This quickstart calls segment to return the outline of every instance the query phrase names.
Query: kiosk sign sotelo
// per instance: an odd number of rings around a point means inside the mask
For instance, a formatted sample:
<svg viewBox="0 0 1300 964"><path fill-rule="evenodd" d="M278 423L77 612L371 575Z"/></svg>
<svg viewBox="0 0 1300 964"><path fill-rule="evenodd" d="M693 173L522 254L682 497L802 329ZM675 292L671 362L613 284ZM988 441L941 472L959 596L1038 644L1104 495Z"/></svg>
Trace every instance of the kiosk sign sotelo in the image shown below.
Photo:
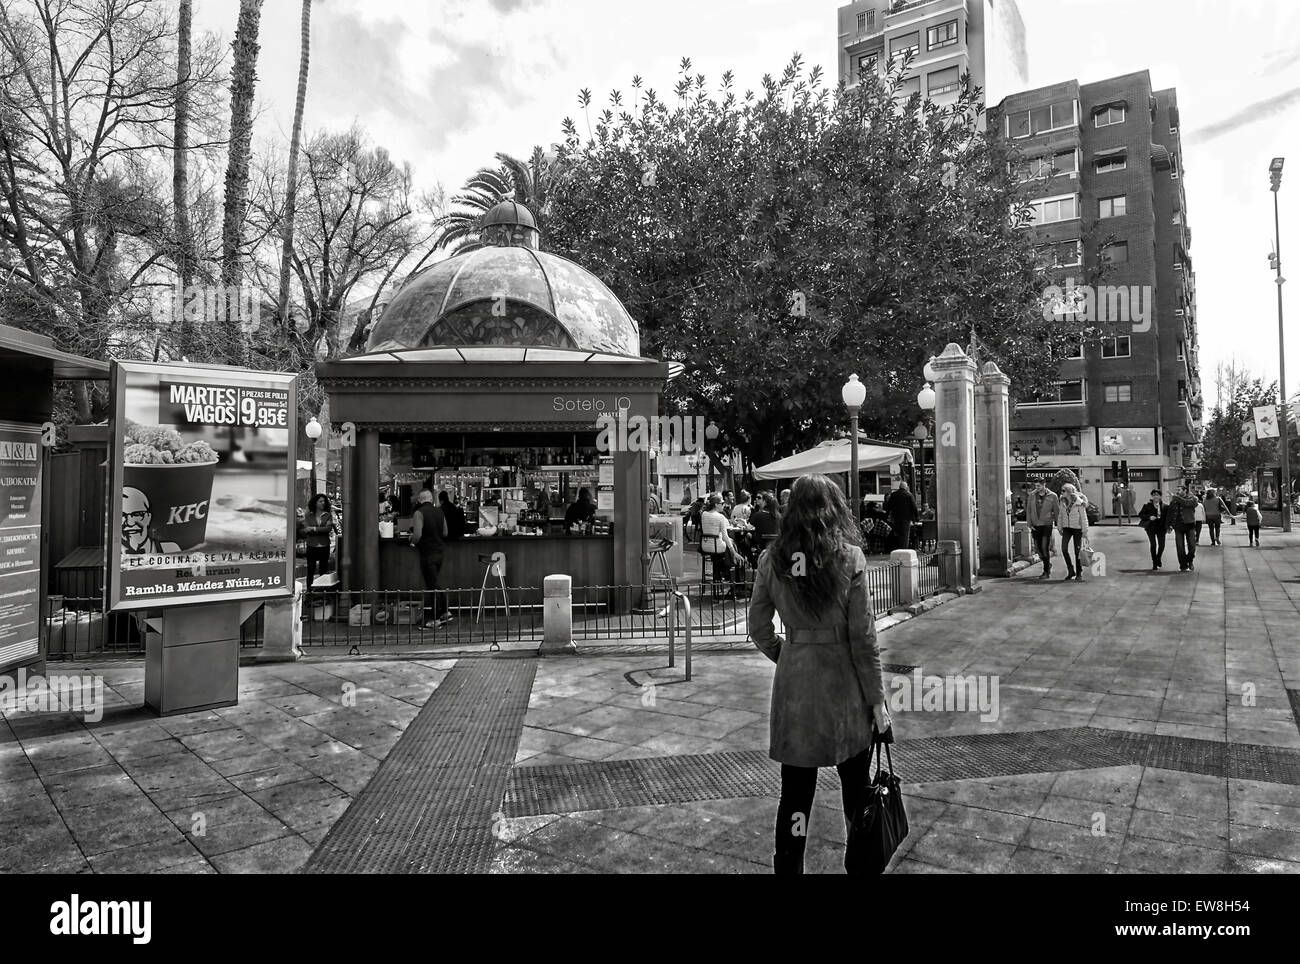
<svg viewBox="0 0 1300 964"><path fill-rule="evenodd" d="M296 379L291 375L216 366L119 362L113 366L114 413L110 457L113 474L108 515L109 601L113 610L290 596L293 588L294 513L292 504L296 437Z"/></svg>
<svg viewBox="0 0 1300 964"><path fill-rule="evenodd" d="M37 426L0 421L0 668L37 654L39 649L41 494L41 428Z"/></svg>

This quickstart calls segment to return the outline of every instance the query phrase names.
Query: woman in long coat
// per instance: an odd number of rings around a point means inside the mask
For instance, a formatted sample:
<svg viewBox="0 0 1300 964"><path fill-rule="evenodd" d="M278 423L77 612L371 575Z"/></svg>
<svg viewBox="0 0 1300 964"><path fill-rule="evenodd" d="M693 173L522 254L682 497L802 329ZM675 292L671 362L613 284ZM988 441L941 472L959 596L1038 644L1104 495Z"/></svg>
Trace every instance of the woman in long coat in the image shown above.
<svg viewBox="0 0 1300 964"><path fill-rule="evenodd" d="M781 763L782 787L775 829L774 871L779 874L801 874L818 767L836 766L840 774L846 822L860 806L868 782L874 723L882 735L890 729L873 615L865 579L866 562L847 503L839 489L823 476L804 476L795 483L777 540L761 557L749 611L750 632L757 648L776 663L770 718L770 757ZM856 854L846 850L845 867L850 874L857 870ZM779 614L785 630L784 638L774 631L773 614Z"/></svg>

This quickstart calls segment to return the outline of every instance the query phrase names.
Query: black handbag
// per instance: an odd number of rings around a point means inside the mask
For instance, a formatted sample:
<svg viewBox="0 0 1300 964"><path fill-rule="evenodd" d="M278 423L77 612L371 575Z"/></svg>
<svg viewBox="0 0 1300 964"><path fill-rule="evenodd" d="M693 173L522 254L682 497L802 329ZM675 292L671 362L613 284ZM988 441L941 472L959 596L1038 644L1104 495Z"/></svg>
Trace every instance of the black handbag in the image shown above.
<svg viewBox="0 0 1300 964"><path fill-rule="evenodd" d="M891 730L882 735L877 732L873 723L876 771L868 784L865 800L855 816L849 829L846 853L846 871L851 874L881 874L909 832L909 826L901 792L900 782L892 768L892 755L888 744L893 742ZM888 764L888 771L883 767L880 754L883 744Z"/></svg>

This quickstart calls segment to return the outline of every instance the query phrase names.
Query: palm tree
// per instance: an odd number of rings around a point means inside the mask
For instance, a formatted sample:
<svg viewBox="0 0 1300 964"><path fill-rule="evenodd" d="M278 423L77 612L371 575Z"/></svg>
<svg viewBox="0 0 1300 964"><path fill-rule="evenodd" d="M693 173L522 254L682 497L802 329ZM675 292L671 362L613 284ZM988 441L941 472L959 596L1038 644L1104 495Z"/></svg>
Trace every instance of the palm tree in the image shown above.
<svg viewBox="0 0 1300 964"><path fill-rule="evenodd" d="M285 209L282 230L282 251L277 308L279 320L286 331L291 329L289 317L290 276L293 257L293 236L296 208L297 186L297 169L309 65L311 0L302 0L300 62L294 120L292 127Z"/></svg>
<svg viewBox="0 0 1300 964"><path fill-rule="evenodd" d="M451 198L452 211L434 220L435 238L433 246L412 272L416 274L433 253L444 251L452 254L468 252L480 248L479 229L484 214L499 203L511 200L524 204L533 213L544 243L546 237L544 226L551 197L559 181L560 167L553 155L548 155L540 146L536 146L526 161L502 152L494 154L499 166L482 168L469 179L458 193Z"/></svg>
<svg viewBox="0 0 1300 964"><path fill-rule="evenodd" d="M238 22L234 43L234 59L231 84L231 118L229 156L225 184L225 195L222 237L222 285L227 288L239 285L242 279L243 233L246 217L253 122L252 114L256 81L256 65L259 49L258 38L262 0L240 0Z"/></svg>

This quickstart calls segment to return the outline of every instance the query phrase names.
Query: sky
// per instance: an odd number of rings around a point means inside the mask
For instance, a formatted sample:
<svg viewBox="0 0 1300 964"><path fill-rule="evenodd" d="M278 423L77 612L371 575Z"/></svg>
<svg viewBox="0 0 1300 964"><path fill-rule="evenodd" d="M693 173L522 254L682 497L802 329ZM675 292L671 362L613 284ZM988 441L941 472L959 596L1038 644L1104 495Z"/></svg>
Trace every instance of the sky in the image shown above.
<svg viewBox="0 0 1300 964"><path fill-rule="evenodd" d="M577 91L590 88L595 115L613 88L628 92L634 74L663 94L671 94L683 55L711 81L730 68L740 89L757 88L764 73L778 74L794 52L836 79L837 0L652 0L643 4L588 0L314 0L305 130L342 129L357 121L396 158L410 162L418 184L455 189L499 150L525 157L534 145L558 142L566 115L586 129ZM1084 84L1146 68L1156 89L1178 89L1188 214L1197 284L1201 372L1207 411L1215 402L1214 367L1231 359L1270 381L1278 376L1277 291L1267 262L1275 231L1267 170L1271 157L1291 155L1280 196L1284 272L1296 279L1286 285L1288 395L1300 389L1300 192L1300 5L1291 0L1048 0L1018 0L1026 30L1031 88L1076 78ZM261 21L257 137L289 139L297 81L301 4L295 0L266 0ZM233 39L238 0L195 0L195 26Z"/></svg>

